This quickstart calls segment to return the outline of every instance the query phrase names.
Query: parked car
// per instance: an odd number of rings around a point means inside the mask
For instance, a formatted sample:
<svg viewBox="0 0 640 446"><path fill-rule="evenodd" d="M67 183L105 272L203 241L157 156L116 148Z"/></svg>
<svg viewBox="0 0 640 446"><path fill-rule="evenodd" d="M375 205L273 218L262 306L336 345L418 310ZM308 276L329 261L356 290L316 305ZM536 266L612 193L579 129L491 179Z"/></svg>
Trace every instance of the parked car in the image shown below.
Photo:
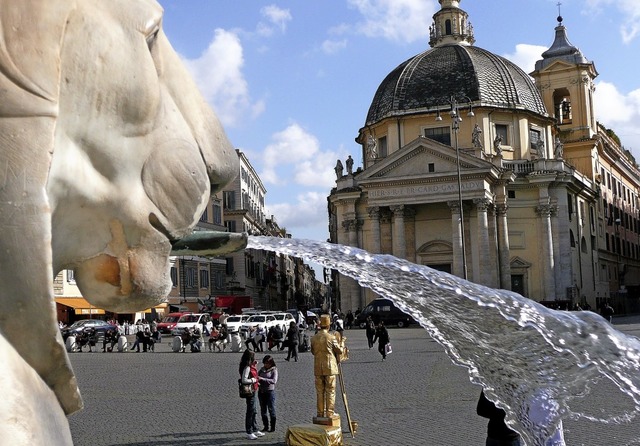
<svg viewBox="0 0 640 446"><path fill-rule="evenodd" d="M382 320L386 326L396 325L400 328L406 327L415 322L415 320L409 315L403 312L389 299L383 298L378 298L369 303L362 311L354 321L355 325L365 329L366 318L370 315L376 324Z"/></svg>
<svg viewBox="0 0 640 446"><path fill-rule="evenodd" d="M189 312L176 312L174 313L170 313L162 319L162 321L158 323L157 327L160 332L164 334L170 334L173 329L175 328L178 321L183 315L191 313Z"/></svg>
<svg viewBox="0 0 640 446"><path fill-rule="evenodd" d="M212 329L213 325L210 314L205 313L188 313L180 317L177 322L175 327L171 331L171 335L178 336L182 335L183 331L187 329L190 329L195 326L200 329L204 333L203 328L203 324L208 332Z"/></svg>
<svg viewBox="0 0 640 446"><path fill-rule="evenodd" d="M273 315L269 314L255 314L257 315L250 316L249 319L240 326L240 333L244 335L248 333L250 328L255 326L259 326L265 329L265 333L268 332L269 328L279 323Z"/></svg>
<svg viewBox="0 0 640 446"><path fill-rule="evenodd" d="M314 309L310 310L303 311L303 313L306 313L305 320L306 324L311 327L315 326L316 322L320 319L316 312L312 311ZM298 321L300 311L296 309L288 309L287 312L291 314L298 325L300 325L299 320Z"/></svg>
<svg viewBox="0 0 640 446"><path fill-rule="evenodd" d="M76 335L88 328L94 328L99 342L101 342L106 331L111 330L117 333L118 327L100 319L82 319L75 322L71 325L62 329L61 331L64 341L70 335Z"/></svg>
<svg viewBox="0 0 640 446"><path fill-rule="evenodd" d="M282 313L277 313L273 314L273 315L276 320L278 325L282 328L283 332L286 332L289 327L291 321L295 322L295 319L291 313L285 312L280 312Z"/></svg>
<svg viewBox="0 0 640 446"><path fill-rule="evenodd" d="M241 325L248 320L250 316L242 314L244 315L234 315L228 316L225 323L227 326L228 333L235 333L239 332Z"/></svg>

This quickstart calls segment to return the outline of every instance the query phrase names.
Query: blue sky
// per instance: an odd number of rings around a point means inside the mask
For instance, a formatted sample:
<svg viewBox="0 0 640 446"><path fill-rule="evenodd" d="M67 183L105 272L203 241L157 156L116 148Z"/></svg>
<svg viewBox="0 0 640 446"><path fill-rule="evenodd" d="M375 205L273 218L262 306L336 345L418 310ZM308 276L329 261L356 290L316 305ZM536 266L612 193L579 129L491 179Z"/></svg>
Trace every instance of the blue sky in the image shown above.
<svg viewBox="0 0 640 446"><path fill-rule="evenodd" d="M328 231L326 198L335 182L334 166L338 158L344 160L350 153L355 161L354 170L362 164L360 148L354 140L363 124L374 93L386 75L399 64L428 48L428 30L439 4L436 0L293 0L289 1L225 0L158 0L165 10L164 30L175 49L182 57L207 100L217 112L233 145L246 153L267 189L267 213L296 238L327 240ZM599 75L596 81L596 111L598 120L616 131L625 146L640 160L640 0L563 0L560 8L569 39L595 65ZM541 53L552 44L558 11L557 0L461 0L460 7L467 11L475 33L475 45L506 57L530 73Z"/></svg>

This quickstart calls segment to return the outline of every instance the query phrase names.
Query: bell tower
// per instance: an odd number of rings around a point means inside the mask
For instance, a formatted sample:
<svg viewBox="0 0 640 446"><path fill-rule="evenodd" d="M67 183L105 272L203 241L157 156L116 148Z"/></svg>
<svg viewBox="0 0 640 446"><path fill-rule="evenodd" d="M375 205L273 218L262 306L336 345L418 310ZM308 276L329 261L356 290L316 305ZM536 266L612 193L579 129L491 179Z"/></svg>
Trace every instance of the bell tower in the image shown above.
<svg viewBox="0 0 640 446"><path fill-rule="evenodd" d="M555 118L557 133L563 143L591 139L598 132L594 110L593 94L595 90L594 80L598 76L594 63L587 60L578 48L572 45L567 38L566 29L562 23L562 16L557 17L558 24L555 28L555 40L549 49L542 54L542 59L536 62L534 71L530 74L535 81L549 114Z"/></svg>
<svg viewBox="0 0 640 446"><path fill-rule="evenodd" d="M439 0L441 8L433 17L433 23L430 29L430 35L429 46L434 47L450 44L455 44L472 45L475 41L473 34L473 28L468 19L468 14L459 7L460 0Z"/></svg>

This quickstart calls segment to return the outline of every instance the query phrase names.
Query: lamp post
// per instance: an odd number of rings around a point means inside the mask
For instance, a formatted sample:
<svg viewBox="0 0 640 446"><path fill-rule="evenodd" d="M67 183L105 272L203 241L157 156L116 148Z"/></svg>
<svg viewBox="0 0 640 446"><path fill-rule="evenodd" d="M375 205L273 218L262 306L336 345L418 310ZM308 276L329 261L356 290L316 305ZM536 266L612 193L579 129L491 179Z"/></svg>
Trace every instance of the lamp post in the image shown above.
<svg viewBox="0 0 640 446"><path fill-rule="evenodd" d="M457 174L458 196L458 200L460 220L461 240L462 270L463 278L467 281L467 272L466 251L465 240L464 217L461 177L460 156L458 138L458 133L462 119L460 115L458 100L452 95L448 100L451 107L450 115L452 120L452 128L454 135L454 147L456 154ZM468 102L469 110L467 114L468 117L473 117L475 115L472 109L471 100L465 96L464 99ZM437 112L436 121L442 121L439 110Z"/></svg>

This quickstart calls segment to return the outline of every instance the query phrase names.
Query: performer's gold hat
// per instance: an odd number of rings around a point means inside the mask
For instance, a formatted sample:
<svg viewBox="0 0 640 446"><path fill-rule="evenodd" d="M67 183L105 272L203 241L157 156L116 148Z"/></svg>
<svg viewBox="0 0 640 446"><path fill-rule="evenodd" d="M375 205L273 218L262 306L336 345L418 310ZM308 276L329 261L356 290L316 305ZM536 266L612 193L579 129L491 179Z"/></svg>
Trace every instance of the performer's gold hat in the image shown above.
<svg viewBox="0 0 640 446"><path fill-rule="evenodd" d="M331 319L330 315L326 314L324 314L320 316L320 327L323 328L329 328L331 324Z"/></svg>

